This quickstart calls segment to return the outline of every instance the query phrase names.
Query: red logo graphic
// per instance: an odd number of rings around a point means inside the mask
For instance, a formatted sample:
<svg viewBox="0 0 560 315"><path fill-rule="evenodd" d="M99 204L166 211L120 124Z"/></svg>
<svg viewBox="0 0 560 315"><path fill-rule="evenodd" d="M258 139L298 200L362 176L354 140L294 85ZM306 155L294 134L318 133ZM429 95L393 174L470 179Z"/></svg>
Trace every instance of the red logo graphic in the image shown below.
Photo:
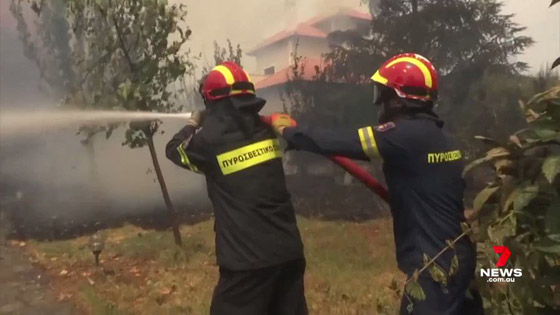
<svg viewBox="0 0 560 315"><path fill-rule="evenodd" d="M496 264L497 267L504 267L508 260L511 255L511 252L508 247L504 246L493 246L494 252L497 254L501 254Z"/></svg>
<svg viewBox="0 0 560 315"><path fill-rule="evenodd" d="M387 122L387 123L377 126L374 127L375 130L379 132L384 132L391 129L395 128L396 126L394 122Z"/></svg>

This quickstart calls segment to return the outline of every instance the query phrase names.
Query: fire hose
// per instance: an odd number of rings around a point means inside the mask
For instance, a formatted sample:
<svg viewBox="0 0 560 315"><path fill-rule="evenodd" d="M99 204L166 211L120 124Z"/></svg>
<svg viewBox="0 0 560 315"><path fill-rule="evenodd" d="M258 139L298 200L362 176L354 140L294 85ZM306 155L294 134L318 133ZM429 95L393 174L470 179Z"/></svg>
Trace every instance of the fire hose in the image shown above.
<svg viewBox="0 0 560 315"><path fill-rule="evenodd" d="M364 169L354 162L348 158L341 156L333 155L325 156L338 165L347 172L365 185L385 201L389 203L389 198L387 189L382 185L374 178ZM271 125L271 116L261 116L262 119L266 124Z"/></svg>

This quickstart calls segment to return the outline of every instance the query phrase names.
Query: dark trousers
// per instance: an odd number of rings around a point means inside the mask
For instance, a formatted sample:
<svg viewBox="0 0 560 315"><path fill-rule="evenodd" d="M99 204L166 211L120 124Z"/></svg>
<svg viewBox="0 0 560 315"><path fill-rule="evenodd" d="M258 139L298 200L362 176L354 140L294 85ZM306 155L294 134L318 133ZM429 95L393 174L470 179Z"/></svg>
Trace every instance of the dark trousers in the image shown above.
<svg viewBox="0 0 560 315"><path fill-rule="evenodd" d="M220 278L213 295L210 313L215 315L308 315L306 300L304 294L304 282L305 260L301 259L275 266L255 270L237 271L230 270L220 267Z"/></svg>
<svg viewBox="0 0 560 315"><path fill-rule="evenodd" d="M424 271L418 278L418 282L425 293L426 299L420 302L409 296L403 295L401 302L400 314L427 315L480 315L484 314L482 300L480 294L475 290L468 288L474 276L475 271L476 253L473 245L472 250L465 250L465 252L459 253L459 268L456 274L448 280L446 287L433 280L428 270Z"/></svg>
<svg viewBox="0 0 560 315"><path fill-rule="evenodd" d="M418 301L409 296L412 302L406 296L402 296L400 314L403 315L407 314L420 315L480 315L484 314L483 309L481 295L476 291L468 289L468 285L456 284L452 283L448 284L446 288L442 288L441 284L428 277L421 276L418 281L426 296L426 300ZM410 304L412 304L411 312L407 311Z"/></svg>

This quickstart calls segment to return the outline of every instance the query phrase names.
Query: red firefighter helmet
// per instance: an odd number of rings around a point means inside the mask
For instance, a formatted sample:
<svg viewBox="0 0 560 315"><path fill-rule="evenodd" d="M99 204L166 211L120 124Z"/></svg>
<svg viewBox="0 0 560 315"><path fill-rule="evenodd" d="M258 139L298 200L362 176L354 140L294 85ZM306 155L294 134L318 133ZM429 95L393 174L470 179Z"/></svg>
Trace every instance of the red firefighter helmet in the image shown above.
<svg viewBox="0 0 560 315"><path fill-rule="evenodd" d="M380 90L377 84L393 89L400 98L410 99L424 101L436 101L438 92L438 75L436 70L432 63L426 58L418 54L410 53L396 55L384 63L370 79L375 82L374 103L380 103Z"/></svg>
<svg viewBox="0 0 560 315"><path fill-rule="evenodd" d="M202 83L200 89L200 93L205 100L213 101L235 95L255 94L255 90L254 85L251 81L249 75L244 71L242 67L232 61L226 61L215 67L207 74Z"/></svg>

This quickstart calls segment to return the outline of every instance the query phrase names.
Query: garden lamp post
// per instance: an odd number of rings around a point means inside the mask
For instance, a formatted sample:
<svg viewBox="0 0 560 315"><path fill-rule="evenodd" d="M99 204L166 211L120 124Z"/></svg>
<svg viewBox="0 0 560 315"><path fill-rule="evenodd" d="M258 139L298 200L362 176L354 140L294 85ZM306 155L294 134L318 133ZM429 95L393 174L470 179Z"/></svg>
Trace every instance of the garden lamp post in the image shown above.
<svg viewBox="0 0 560 315"><path fill-rule="evenodd" d="M98 232L96 232L90 237L89 242L89 246L92 252L95 257L96 266L99 266L99 256L102 251L104 248L105 244L105 240L103 236Z"/></svg>

